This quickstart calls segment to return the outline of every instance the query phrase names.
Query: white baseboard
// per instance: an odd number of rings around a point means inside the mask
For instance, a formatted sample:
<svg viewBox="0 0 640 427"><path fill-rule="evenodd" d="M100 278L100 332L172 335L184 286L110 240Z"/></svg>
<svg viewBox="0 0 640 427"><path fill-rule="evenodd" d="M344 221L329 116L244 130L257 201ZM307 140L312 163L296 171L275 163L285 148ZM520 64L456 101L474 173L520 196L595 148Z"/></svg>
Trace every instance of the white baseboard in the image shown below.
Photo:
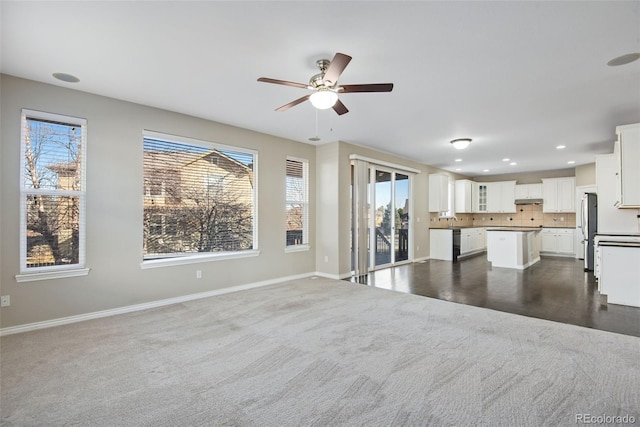
<svg viewBox="0 0 640 427"><path fill-rule="evenodd" d="M0 328L0 336L4 336L14 334L64 325L89 320L160 307L178 303L230 293L261 287L267 286L291 280L295 280L309 277L314 275L322 275L317 273L305 273L257 282L209 291L144 303L127 306L61 318L38 322L4 328Z"/></svg>
<svg viewBox="0 0 640 427"><path fill-rule="evenodd" d="M575 258L575 254L569 254L553 252L542 252L541 250L540 254L541 256L556 257Z"/></svg>
<svg viewBox="0 0 640 427"><path fill-rule="evenodd" d="M427 257L414 258L413 262L416 263L422 262L425 261L427 261L431 258L427 256Z"/></svg>
<svg viewBox="0 0 640 427"><path fill-rule="evenodd" d="M316 276L337 280L342 280L348 278L349 278L353 275L350 273L344 273L339 275L326 273L320 272L315 272L314 275Z"/></svg>

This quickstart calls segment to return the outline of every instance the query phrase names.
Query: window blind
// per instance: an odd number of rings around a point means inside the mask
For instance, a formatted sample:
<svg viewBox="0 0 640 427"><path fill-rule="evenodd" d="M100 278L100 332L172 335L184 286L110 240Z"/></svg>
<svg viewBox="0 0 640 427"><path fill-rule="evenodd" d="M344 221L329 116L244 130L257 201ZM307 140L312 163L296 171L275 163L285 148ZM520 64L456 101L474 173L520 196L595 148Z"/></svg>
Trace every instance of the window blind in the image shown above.
<svg viewBox="0 0 640 427"><path fill-rule="evenodd" d="M184 256L199 253L244 251L254 249L255 223L255 178L254 174L255 152L191 140L180 142L171 137L167 139L145 136L143 140L143 163L144 189L143 260Z"/></svg>
<svg viewBox="0 0 640 427"><path fill-rule="evenodd" d="M308 160L289 158L286 161L286 246L303 245L308 243L308 223L309 219L308 206Z"/></svg>

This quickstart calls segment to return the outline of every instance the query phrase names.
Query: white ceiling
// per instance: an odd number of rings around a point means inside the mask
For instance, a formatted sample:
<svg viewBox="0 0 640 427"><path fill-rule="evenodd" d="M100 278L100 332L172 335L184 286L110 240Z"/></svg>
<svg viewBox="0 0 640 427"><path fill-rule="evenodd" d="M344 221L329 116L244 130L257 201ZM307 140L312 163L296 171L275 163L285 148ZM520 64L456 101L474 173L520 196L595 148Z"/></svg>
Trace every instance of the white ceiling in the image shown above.
<svg viewBox="0 0 640 427"><path fill-rule="evenodd" d="M354 57L340 79L341 84L394 82L393 93L341 94L341 99L351 112L339 117L331 110L318 111L320 144L340 140L391 153L470 176L568 168L593 162L595 154L611 152L616 125L640 122L640 61L617 67L607 67L607 61L620 55L640 51L640 2L519 2L398 2L370 1L148 2L24 2L2 1L1 69L3 73L170 110L308 143L315 134L316 110L307 102L282 113L273 109L306 94L306 90L256 82L262 76L305 83L316 72L315 61L342 52ZM448 141L463 137L474 138L470 149L457 152ZM81 78L78 84L65 83L52 78L54 72L66 72ZM519 163L513 167L500 160L506 156ZM568 146L563 152L555 149L559 143Z"/></svg>

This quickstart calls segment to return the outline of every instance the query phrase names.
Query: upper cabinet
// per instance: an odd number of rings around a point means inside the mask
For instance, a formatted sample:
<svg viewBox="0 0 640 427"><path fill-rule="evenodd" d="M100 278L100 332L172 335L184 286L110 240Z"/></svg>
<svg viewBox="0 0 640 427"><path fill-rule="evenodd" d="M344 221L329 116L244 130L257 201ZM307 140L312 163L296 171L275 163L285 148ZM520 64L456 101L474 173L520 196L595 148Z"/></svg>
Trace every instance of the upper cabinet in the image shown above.
<svg viewBox="0 0 640 427"><path fill-rule="evenodd" d="M563 178L558 178L542 179L543 212L575 212L575 177L567 177Z"/></svg>
<svg viewBox="0 0 640 427"><path fill-rule="evenodd" d="M487 199L487 183L480 183L474 182L473 185L472 196L473 212L480 213L484 213L488 212Z"/></svg>
<svg viewBox="0 0 640 427"><path fill-rule="evenodd" d="M486 183L487 187L487 212L494 213L516 213L515 203L514 205L515 197L515 193L516 181L504 181L500 182L494 182Z"/></svg>
<svg viewBox="0 0 640 427"><path fill-rule="evenodd" d="M467 180L455 180L455 213L470 213L474 212L473 205L473 192L475 186L473 181Z"/></svg>
<svg viewBox="0 0 640 427"><path fill-rule="evenodd" d="M449 209L449 176L442 174L429 174L429 212L447 212Z"/></svg>
<svg viewBox="0 0 640 427"><path fill-rule="evenodd" d="M617 199L619 208L640 208L640 124L634 124L615 127L618 138L614 152L617 156L619 167L617 178L618 182L617 189Z"/></svg>
<svg viewBox="0 0 640 427"><path fill-rule="evenodd" d="M522 199L542 199L542 184L524 184L520 185L515 185L515 200Z"/></svg>

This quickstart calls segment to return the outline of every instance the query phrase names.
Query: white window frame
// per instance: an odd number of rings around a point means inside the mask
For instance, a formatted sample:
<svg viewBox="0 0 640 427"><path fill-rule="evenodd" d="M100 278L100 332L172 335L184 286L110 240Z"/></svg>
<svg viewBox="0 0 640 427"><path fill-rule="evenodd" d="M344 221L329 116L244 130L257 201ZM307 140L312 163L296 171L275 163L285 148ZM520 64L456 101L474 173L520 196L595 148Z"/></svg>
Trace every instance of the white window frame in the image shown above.
<svg viewBox="0 0 640 427"><path fill-rule="evenodd" d="M85 264L86 256L86 234L86 180L87 124L86 119L26 109L22 109L21 115L20 158L20 243L20 274L15 276L16 282L23 282L81 276L88 275L89 271ZM80 185L80 190L59 190L27 188L25 174L25 144L27 128L27 119L43 120L63 123L76 126L81 128L81 137L80 166L81 170ZM27 237L26 233L27 221L27 208L26 203L28 195L34 194L78 197L79 209L79 251L77 264L36 267L27 268Z"/></svg>
<svg viewBox="0 0 640 427"><path fill-rule="evenodd" d="M439 213L439 217L445 219L451 218L455 218L455 180L449 178L448 183L447 192L448 190L448 202L447 211Z"/></svg>
<svg viewBox="0 0 640 427"><path fill-rule="evenodd" d="M287 198L286 168L285 171L285 219L286 217L286 206L290 204L303 204L303 222L302 226L303 234L303 240L302 244L292 245L285 245L285 253L294 252L306 251L310 250L309 235L309 160L307 159L290 156L286 156L286 161L294 161L302 163L304 194L303 196L304 200L288 200Z"/></svg>
<svg viewBox="0 0 640 427"><path fill-rule="evenodd" d="M258 151L250 149L187 137L174 135L148 130L143 130L141 142L146 138L155 139L168 142L193 145L215 149L233 151L252 155L254 160L253 169L253 240L253 249L234 252L217 252L188 254L150 260L143 260L140 264L141 269L164 267L206 262L259 256L261 252L258 245ZM143 248L140 246L140 253L143 253Z"/></svg>

